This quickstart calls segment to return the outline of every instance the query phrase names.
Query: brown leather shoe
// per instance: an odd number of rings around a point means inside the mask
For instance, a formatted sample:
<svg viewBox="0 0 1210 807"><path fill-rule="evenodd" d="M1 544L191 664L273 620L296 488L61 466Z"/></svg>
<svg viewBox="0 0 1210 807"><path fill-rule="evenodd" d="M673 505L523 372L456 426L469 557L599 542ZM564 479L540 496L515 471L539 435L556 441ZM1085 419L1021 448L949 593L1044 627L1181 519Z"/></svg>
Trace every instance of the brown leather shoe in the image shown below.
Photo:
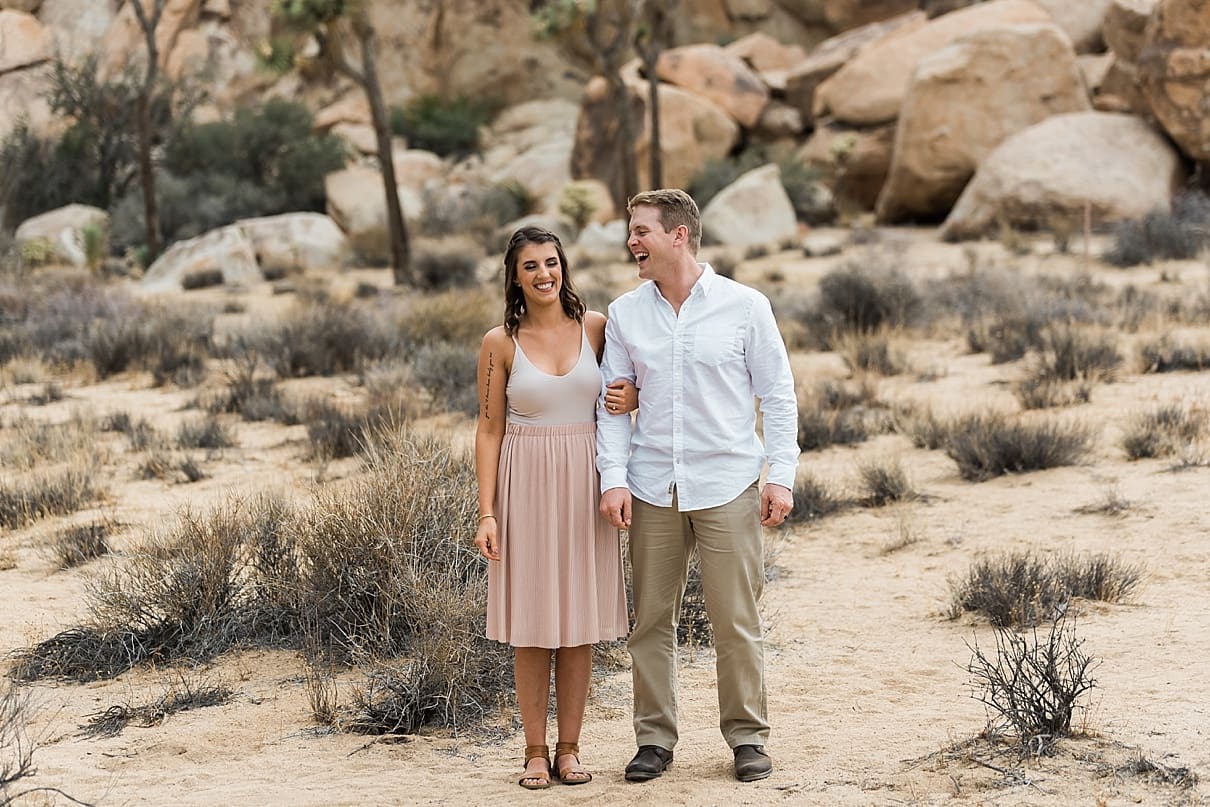
<svg viewBox="0 0 1210 807"><path fill-rule="evenodd" d="M658 777L673 763L673 752L655 745L645 745L639 747L638 751L625 770L625 780L635 782L647 781Z"/></svg>
<svg viewBox="0 0 1210 807"><path fill-rule="evenodd" d="M750 782L766 778L772 773L773 765L771 758L765 751L763 746L753 745L739 745L734 748L734 770L736 779L742 782Z"/></svg>

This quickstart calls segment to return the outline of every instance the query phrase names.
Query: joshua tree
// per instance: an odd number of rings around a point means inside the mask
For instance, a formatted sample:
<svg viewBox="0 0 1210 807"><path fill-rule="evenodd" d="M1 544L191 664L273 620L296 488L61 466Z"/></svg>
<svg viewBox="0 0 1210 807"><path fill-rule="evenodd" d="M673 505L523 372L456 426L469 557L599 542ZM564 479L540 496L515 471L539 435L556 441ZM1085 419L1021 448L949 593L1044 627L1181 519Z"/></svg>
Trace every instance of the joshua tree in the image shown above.
<svg viewBox="0 0 1210 807"><path fill-rule="evenodd" d="M652 188L663 187L662 170L661 137L659 110L658 77L656 70L659 55L672 41L672 13L677 4L677 0L639 0L638 22L634 30L634 46L642 61L649 88L649 104L651 127L651 140L649 160L649 180Z"/></svg>
<svg viewBox="0 0 1210 807"><path fill-rule="evenodd" d="M375 29L369 15L366 0L274 0L274 16L296 32L312 34L319 45L321 57L336 71L352 80L366 95L376 136L379 162L385 197L393 274L396 285L413 284L408 234L398 195L391 146L391 129L378 73ZM360 49L360 64L353 64L345 51L342 34L346 30L351 31Z"/></svg>
<svg viewBox="0 0 1210 807"><path fill-rule="evenodd" d="M131 4L143 33L147 51L146 65L137 100L138 160L144 204L144 212L147 243L147 260L149 265L158 255L161 248L159 219L151 150L152 146L152 96L158 76L159 64L159 54L155 34L164 10L165 0L133 0ZM150 4L150 11L144 6Z"/></svg>

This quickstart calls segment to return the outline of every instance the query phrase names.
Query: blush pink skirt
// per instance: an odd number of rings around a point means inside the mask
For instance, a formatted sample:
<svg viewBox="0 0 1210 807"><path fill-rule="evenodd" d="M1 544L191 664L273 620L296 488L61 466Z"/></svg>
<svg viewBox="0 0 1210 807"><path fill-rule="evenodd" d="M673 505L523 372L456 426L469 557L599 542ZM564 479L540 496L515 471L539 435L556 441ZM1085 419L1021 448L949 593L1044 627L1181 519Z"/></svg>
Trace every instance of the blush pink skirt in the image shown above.
<svg viewBox="0 0 1210 807"><path fill-rule="evenodd" d="M509 424L502 443L496 497L501 560L490 562L486 637L518 647L571 647L625 637L628 627L618 531L599 514L599 479L595 464L595 423L552 426Z"/></svg>

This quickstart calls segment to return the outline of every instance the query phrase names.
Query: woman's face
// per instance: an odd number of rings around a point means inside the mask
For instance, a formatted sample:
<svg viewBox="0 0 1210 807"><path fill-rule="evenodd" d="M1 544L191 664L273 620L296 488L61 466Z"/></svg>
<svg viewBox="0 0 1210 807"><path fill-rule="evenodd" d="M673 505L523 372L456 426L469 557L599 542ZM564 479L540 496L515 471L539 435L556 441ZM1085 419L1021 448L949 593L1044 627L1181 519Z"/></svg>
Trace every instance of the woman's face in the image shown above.
<svg viewBox="0 0 1210 807"><path fill-rule="evenodd" d="M547 303L558 301L562 285L562 268L555 244L549 242L527 244L518 251L516 266L517 280L529 308Z"/></svg>

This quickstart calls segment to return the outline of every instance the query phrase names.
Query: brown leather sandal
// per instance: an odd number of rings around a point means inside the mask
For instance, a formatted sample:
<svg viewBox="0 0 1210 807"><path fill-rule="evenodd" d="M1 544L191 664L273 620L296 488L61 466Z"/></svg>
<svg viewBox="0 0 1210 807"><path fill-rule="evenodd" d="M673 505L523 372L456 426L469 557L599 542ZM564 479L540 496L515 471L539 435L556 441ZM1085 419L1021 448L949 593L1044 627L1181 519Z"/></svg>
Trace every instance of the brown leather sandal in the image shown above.
<svg viewBox="0 0 1210 807"><path fill-rule="evenodd" d="M551 765L549 755L549 747L545 745L525 746L523 765L527 766L530 759L540 758L546 761L547 767L546 772L528 773L519 780L517 784L526 789L535 790L548 788L551 784Z"/></svg>
<svg viewBox="0 0 1210 807"><path fill-rule="evenodd" d="M583 768L579 758L580 749L578 743L568 742L558 742L556 745L554 758L556 762L562 756L569 755L574 756L576 760L575 764L569 765L554 771L555 774L564 785L577 785L589 783L593 778L592 774ZM566 778L570 775L577 777L572 779Z"/></svg>

